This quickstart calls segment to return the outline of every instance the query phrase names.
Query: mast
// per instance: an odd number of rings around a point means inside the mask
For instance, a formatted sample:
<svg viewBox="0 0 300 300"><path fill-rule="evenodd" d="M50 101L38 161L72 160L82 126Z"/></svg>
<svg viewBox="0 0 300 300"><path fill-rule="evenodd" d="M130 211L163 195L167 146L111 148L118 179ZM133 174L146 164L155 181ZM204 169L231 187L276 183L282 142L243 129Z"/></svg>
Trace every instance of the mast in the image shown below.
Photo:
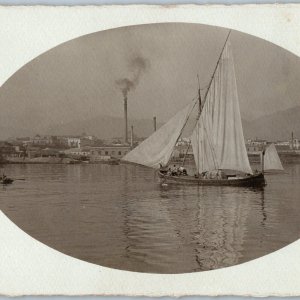
<svg viewBox="0 0 300 300"><path fill-rule="evenodd" d="M202 107L201 92L200 85L199 74L197 74L198 84L198 110L197 121L199 118L201 113ZM188 144L188 146L184 155L183 161L182 162L182 166L184 166L187 155L191 144L191 139ZM198 147L198 154L199 152L199 145Z"/></svg>
<svg viewBox="0 0 300 300"><path fill-rule="evenodd" d="M226 39L222 49L216 65L211 78L207 89L204 97L204 104L206 100L206 99L212 83L220 61L226 45L230 35L231 31L230 29Z"/></svg>
<svg viewBox="0 0 300 300"><path fill-rule="evenodd" d="M199 109L199 113L198 113L200 117L202 105L201 96L201 92L200 85L199 74L197 74L198 82L198 95Z"/></svg>
<svg viewBox="0 0 300 300"><path fill-rule="evenodd" d="M198 81L198 95L199 109L198 116L197 120L199 120L201 113L202 109L201 92L200 85L199 76L197 73ZM199 130L197 126L197 141L198 139L197 146L197 150L198 164L199 166L199 155L200 151L199 146Z"/></svg>

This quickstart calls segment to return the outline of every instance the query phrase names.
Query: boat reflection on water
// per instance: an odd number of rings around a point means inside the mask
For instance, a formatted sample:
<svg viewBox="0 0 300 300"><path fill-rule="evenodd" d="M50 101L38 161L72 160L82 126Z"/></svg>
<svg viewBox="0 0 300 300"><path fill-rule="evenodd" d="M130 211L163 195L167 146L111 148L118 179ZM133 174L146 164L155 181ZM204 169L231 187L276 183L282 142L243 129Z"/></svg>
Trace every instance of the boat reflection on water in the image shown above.
<svg viewBox="0 0 300 300"><path fill-rule="evenodd" d="M156 273L177 273L209 270L238 264L241 260L244 242L248 227L248 219L251 213L253 199L260 202L261 208L261 226L264 226L267 216L264 200L264 188L208 187L197 187L169 185L165 186L158 185L160 201L141 201L135 202L127 201L124 211L124 233L127 239L127 244L124 264L122 268L137 271L144 271Z"/></svg>

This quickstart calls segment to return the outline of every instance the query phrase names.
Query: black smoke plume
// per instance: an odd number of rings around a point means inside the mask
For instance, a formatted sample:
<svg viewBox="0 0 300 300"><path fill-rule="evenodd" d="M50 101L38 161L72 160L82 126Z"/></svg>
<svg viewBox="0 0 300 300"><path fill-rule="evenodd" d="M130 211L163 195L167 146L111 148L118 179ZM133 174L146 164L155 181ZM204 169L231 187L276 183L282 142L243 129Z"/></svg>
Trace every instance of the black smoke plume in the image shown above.
<svg viewBox="0 0 300 300"><path fill-rule="evenodd" d="M125 78L123 78L116 80L116 83L122 92L122 93L125 99L126 98L129 91L135 89L139 82L141 77L148 69L150 65L148 60L140 56L137 56L129 62L129 70L131 75Z"/></svg>

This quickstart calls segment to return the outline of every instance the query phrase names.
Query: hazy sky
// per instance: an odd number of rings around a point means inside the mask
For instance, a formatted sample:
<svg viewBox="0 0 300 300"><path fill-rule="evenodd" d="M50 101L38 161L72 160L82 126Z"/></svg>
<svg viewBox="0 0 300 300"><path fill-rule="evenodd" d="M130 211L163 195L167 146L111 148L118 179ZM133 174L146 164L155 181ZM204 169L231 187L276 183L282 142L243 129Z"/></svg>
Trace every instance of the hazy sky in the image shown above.
<svg viewBox="0 0 300 300"><path fill-rule="evenodd" d="M100 115L123 116L123 96L117 81L123 78L131 80L138 78L133 87L128 93L128 110L130 118L152 118L155 114L160 122L164 122L173 115L197 94L197 73L199 73L201 86L207 86L228 31L227 29L193 24L181 24L177 23L135 26L105 31L83 36L52 49L30 62L12 76L0 89L0 127L19 126L33 126L42 128L51 124L64 123L78 119L87 119ZM295 106L300 104L300 60L289 52L263 40L233 31L230 38L234 57L241 111L244 118L251 119ZM143 68L138 70L129 63L134 61L143 63Z"/></svg>

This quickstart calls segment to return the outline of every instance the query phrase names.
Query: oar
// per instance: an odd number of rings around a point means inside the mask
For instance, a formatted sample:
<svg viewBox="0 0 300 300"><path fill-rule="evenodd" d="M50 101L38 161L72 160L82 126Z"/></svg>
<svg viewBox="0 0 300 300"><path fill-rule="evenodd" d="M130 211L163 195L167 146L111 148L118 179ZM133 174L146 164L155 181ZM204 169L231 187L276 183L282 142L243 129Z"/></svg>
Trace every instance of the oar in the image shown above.
<svg viewBox="0 0 300 300"><path fill-rule="evenodd" d="M13 178L13 180L20 180L25 181L27 179L23 178Z"/></svg>

